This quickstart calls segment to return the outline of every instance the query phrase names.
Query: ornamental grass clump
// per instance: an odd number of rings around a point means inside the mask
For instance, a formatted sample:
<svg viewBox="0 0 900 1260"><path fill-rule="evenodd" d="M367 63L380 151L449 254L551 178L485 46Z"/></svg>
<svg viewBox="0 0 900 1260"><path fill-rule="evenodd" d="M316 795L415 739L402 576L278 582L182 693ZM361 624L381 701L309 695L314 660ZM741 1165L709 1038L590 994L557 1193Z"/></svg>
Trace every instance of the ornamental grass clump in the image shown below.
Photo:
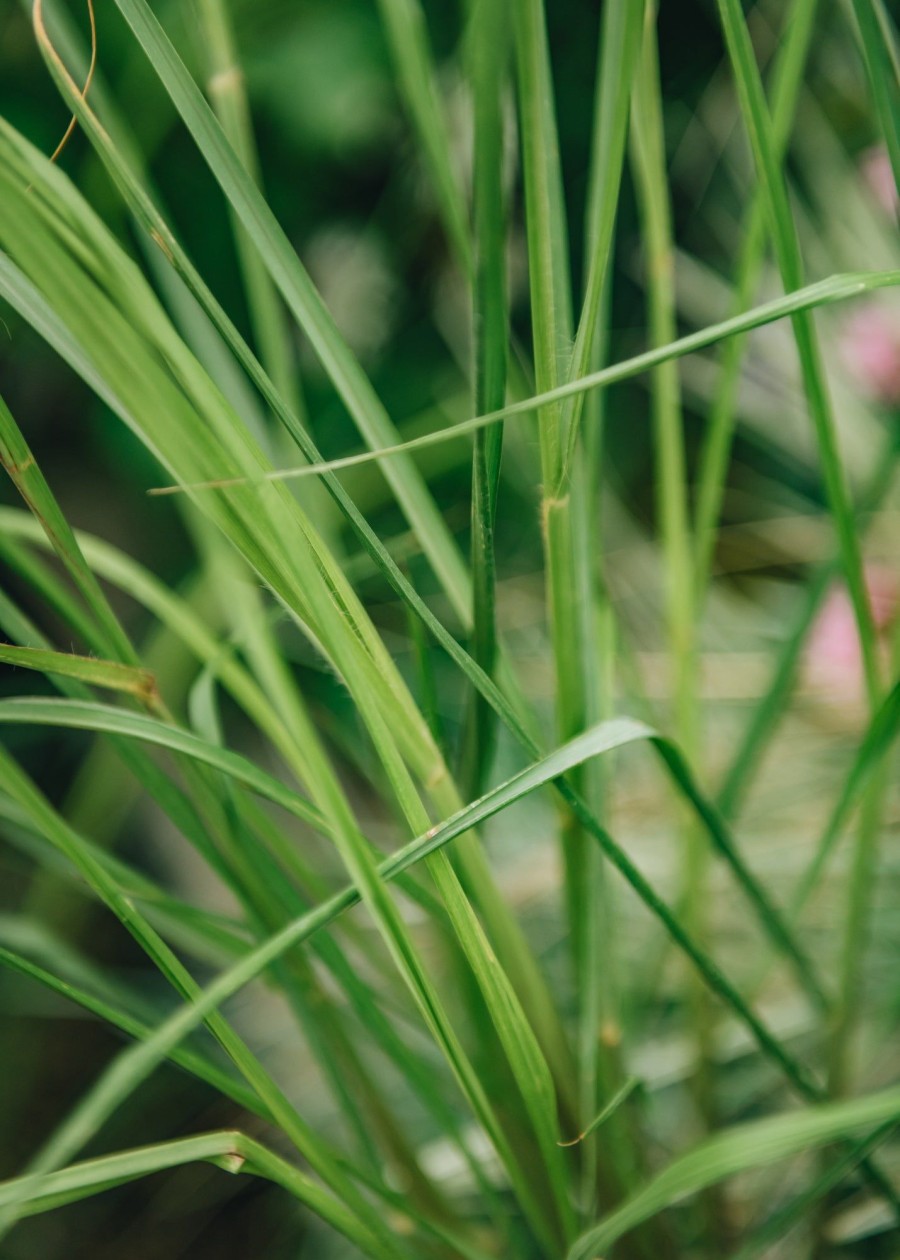
<svg viewBox="0 0 900 1260"><path fill-rule="evenodd" d="M900 715L896 459L900 432L887 343L858 345L865 318L895 326L900 268L895 205L865 172L900 178L897 28L883 1L716 4L722 65L690 102L673 102L670 62L653 0L609 0L565 29L540 0L474 0L449 16L410 0L347 7L354 19L205 0L187 6L120 0L84 17L56 0L34 0L32 38L77 129L52 159L13 121L0 119L0 277L11 381L35 353L69 384L78 430L74 468L63 468L19 384L0 405L0 453L12 490L1 510L0 824L12 888L0 925L8 1040L22 1069L0 1191L2 1254L69 1256L115 1244L120 1254L369 1256L377 1260L887 1255L900 1237L900 1085L891 1048L896 1007L896 739ZM273 87L292 55L316 88L301 126L393 153L370 221L285 231L281 220L314 192L315 161L294 165L276 214L250 102L272 93L296 123L304 76ZM94 440L104 446L112 511L76 492ZM567 81L565 40L599 40L593 84ZM41 1103L60 1064L54 1019L65 1027L66 1097ZM557 124L557 103L576 94L582 149ZM86 1016L118 1032L99 1052ZM333 169L362 180L349 151ZM211 266L207 231L230 260ZM268 1186L254 1211L243 1186Z"/></svg>

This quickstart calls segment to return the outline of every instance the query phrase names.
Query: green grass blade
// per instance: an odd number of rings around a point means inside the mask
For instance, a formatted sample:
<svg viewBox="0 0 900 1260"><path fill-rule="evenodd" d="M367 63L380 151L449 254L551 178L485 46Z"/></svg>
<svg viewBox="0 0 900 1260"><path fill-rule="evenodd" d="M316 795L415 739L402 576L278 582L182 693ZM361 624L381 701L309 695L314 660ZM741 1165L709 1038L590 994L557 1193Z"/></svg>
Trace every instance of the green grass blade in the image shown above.
<svg viewBox="0 0 900 1260"><path fill-rule="evenodd" d="M582 444L579 438L585 395L578 394L562 403L559 420L562 449L557 482L545 496L546 542L549 587L555 635L554 646L559 687L558 731L565 736L610 714L612 706L604 692L602 673L611 678L612 661L601 661L597 645L597 567L595 562L599 473L584 456L600 446L594 433ZM585 231L587 277L583 303L565 379L570 381L589 371L596 348L601 310L605 315L615 219L619 200L631 94L644 9L642 2L605 5L601 25L591 160L591 179ZM620 1022L612 977L617 949L601 853L569 812L563 816L566 889L579 1008L579 1117L582 1123L597 1110L599 1090L614 1091L622 1076L615 1041ZM607 1145L587 1147L583 1170L586 1203L591 1201L597 1184L611 1197L625 1192L633 1161L628 1131L617 1124ZM577 785L596 810L603 804L600 764L592 762ZM605 1028L598 1047L597 1028Z"/></svg>
<svg viewBox="0 0 900 1260"><path fill-rule="evenodd" d="M698 600L702 598L708 587L718 521L725 487L745 345L739 337L725 343L721 357L720 379L711 408L699 461L694 523L696 588ZM774 76L772 115L775 156L783 161L789 139L792 120L803 79L803 72L812 39L818 0L795 0L786 23ZM745 230L734 275L734 309L737 314L751 304L761 273L766 243L762 195L757 191L745 218Z"/></svg>
<svg viewBox="0 0 900 1260"><path fill-rule="evenodd" d="M266 734L287 763L302 778L306 763L295 756L297 744L288 728L279 721L256 682L231 653L225 652L191 608L146 570L107 543L80 535L80 541L95 572L129 594L172 630L205 667L217 677L260 730ZM172 783L146 758L135 759L135 750L127 743L117 746L139 778L184 833L204 852L203 833L193 820L189 803L182 799ZM6 535L21 536L39 545L44 538L32 519L12 509L0 509L0 520ZM169 738L167 732L179 729L163 722L157 726L142 724L140 715L133 715L144 740L165 745ZM405 892L429 913L434 913L433 902L415 884L404 885ZM306 820L320 831L324 826L320 812L308 803ZM183 752L192 747L200 761L204 751L188 733ZM304 810L303 800L295 795L289 810ZM285 801L290 799L290 791L277 786L273 789ZM67 692L76 699L91 700L88 692ZM111 710L106 717L114 724L123 710ZM224 768L215 752L205 751L215 759L215 768ZM24 571L31 581L35 570L28 566Z"/></svg>
<svg viewBox="0 0 900 1260"><path fill-rule="evenodd" d="M564 1146L573 1146L584 1141L608 1121L639 1087L641 1083L637 1077L631 1077L621 1086L585 1129L575 1139L559 1143Z"/></svg>
<svg viewBox="0 0 900 1260"><path fill-rule="evenodd" d="M173 896L132 866L82 837L82 843L91 856L141 909L148 921L168 943L176 945L188 955L209 964L220 965L243 955L248 947L249 935L242 925L227 917L211 914ZM40 861L42 867L59 875L86 897L90 895L75 867L58 852L50 848L27 815L10 800L0 797L0 816L16 830L6 827L5 839L30 857Z"/></svg>
<svg viewBox="0 0 900 1260"><path fill-rule="evenodd" d="M572 313L568 235L553 88L543 0L526 0L514 7L513 23L524 190L533 352L536 389L547 396L564 379L571 355ZM556 737L565 741L585 726L583 654L580 634L585 622L577 602L582 592L576 579L572 516L569 486L558 490L566 443L563 410L554 401L537 409L542 481L542 524L546 592L555 674ZM571 820L563 823L562 844L567 915L572 926L571 951L576 968L584 956L587 843Z"/></svg>
<svg viewBox="0 0 900 1260"><path fill-rule="evenodd" d="M815 429L828 501L839 540L842 562L857 624L868 692L873 703L879 692L875 629L863 574L861 557L839 451L825 376L814 325L807 311L796 311L791 317L808 408ZM745 124L752 147L774 247L785 290L797 290L803 283L803 264L773 130L754 53L739 0L717 0Z"/></svg>
<svg viewBox="0 0 900 1260"><path fill-rule="evenodd" d="M56 553L105 636L108 654L118 658L129 664L137 663L130 644L102 591L80 553L72 531L5 402L0 397L0 460L27 504L41 524Z"/></svg>
<svg viewBox="0 0 900 1260"><path fill-rule="evenodd" d="M188 1033L207 1019L218 1006L295 945L307 939L360 899L358 890L350 888L289 925L220 976L200 997L174 1014L146 1040L123 1052L102 1077L80 1109L85 1118L78 1121L79 1137L83 1127L96 1128ZM454 820L408 846L382 864L382 876L391 878L506 806L565 770L584 756L595 755L630 739L644 738L646 729L639 724L624 722L594 733L593 741L581 740L577 746L557 751L545 764L533 767L470 807Z"/></svg>
<svg viewBox="0 0 900 1260"><path fill-rule="evenodd" d="M232 775L255 791L316 825L322 822L306 802L236 754L229 753L189 733L153 719L106 706L68 701L33 700L29 701L0 700L0 721L21 721L80 726L144 739L201 760ZM655 742L680 789L697 812L716 847L728 861L774 942L792 958L804 981L814 995L821 996L808 964L789 937L777 913L745 867L715 812L697 790L675 746L655 735L650 728L638 723L629 727L627 723L622 730L633 732L628 738L648 738ZM477 826L485 816L477 812L472 818L472 826ZM585 737L588 748L597 734L593 730ZM555 753L541 763L553 768ZM556 778L561 771L546 775L545 782ZM576 739L571 746L579 750L582 746ZM609 728L619 729L614 721Z"/></svg>
<svg viewBox="0 0 900 1260"><path fill-rule="evenodd" d="M318 830L323 826L322 816L315 807L239 754L231 752L173 724L112 706L74 700L34 699L21 698L0 701L0 723L27 723L99 731L135 739L162 747L190 758L224 773Z"/></svg>
<svg viewBox="0 0 900 1260"><path fill-rule="evenodd" d="M374 1003L369 990L359 979L354 968L343 956L336 943L324 936L317 938L316 947L326 965L343 988L363 1021L373 1042L381 1047L416 1088L426 1106L435 1113L444 1131L454 1134L456 1127L455 1118L443 1105L432 1075L423 1071L417 1059L409 1054L379 1006ZM147 910L161 906L174 916L179 926L183 921L181 908L152 885L101 851L97 856L126 887L129 895ZM204 940L209 938L209 930L201 914L195 912L190 919L189 928L202 931ZM481 1178L481 1170L466 1148L462 1147L466 1159L472 1167L475 1178ZM324 1025L327 1012L321 1001L318 1007ZM383 1105L377 1116L383 1125L386 1115ZM490 1187L485 1186L486 1199L490 1201ZM395 1139L391 1145L391 1150L400 1150ZM401 1176L409 1173L409 1166L401 1169ZM216 943L220 941L221 933L216 933L213 938ZM315 1041L313 1028L310 1041ZM227 943L234 946L230 936Z"/></svg>
<svg viewBox="0 0 900 1260"><path fill-rule="evenodd" d="M806 639L824 597L840 571L840 561L837 557L817 569L806 586L777 656L776 663L764 695L756 703L716 795L716 805L726 818L733 820L739 811L761 758L788 703ZM861 537L865 537L866 523L880 507L894 480L900 445L892 435L875 466L869 482L860 496L857 515L857 525Z"/></svg>
<svg viewBox="0 0 900 1260"><path fill-rule="evenodd" d="M261 185L261 175L243 73L238 57L226 0L195 0L200 22L200 51L207 63L207 90L222 128L247 172L257 185ZM249 309L261 360L270 378L295 415L303 413L296 370L293 363L288 329L278 295L251 237L232 213L232 223Z"/></svg>
<svg viewBox="0 0 900 1260"><path fill-rule="evenodd" d="M666 633L672 672L672 729L689 757L695 756L700 732L696 696L695 598L691 560L686 458L678 363L669 357L652 372L651 387L657 523L664 563ZM676 334L673 233L663 124L656 27L656 6L651 3L647 8L642 48L633 93L632 114L633 162L644 241L649 334L654 344L672 344ZM704 903L703 855L690 831L685 838L684 884L687 890L685 914L695 934L705 935L701 912Z"/></svg>
<svg viewBox="0 0 900 1260"><path fill-rule="evenodd" d="M569 281L568 242L544 8L542 0L525 0L513 10L525 202L536 389L546 394L562 379L571 348L572 320ZM540 411L541 463L545 494L550 495L558 481L562 455L560 410L552 402Z"/></svg>
<svg viewBox="0 0 900 1260"><path fill-rule="evenodd" d="M240 1171L244 1161L237 1151L240 1135L233 1131L203 1135L121 1152L83 1162L49 1175L46 1179L16 1178L0 1183L0 1206L15 1204L29 1209L24 1215L30 1215L76 1201L132 1179L199 1160L207 1160L232 1173Z"/></svg>
<svg viewBox="0 0 900 1260"><path fill-rule="evenodd" d="M102 653L106 643L90 613L56 568L35 556L12 537L0 537L0 555L11 572L18 575L41 600L46 608L54 613L63 625L89 648ZM50 648L49 640L41 636L43 641L39 643L28 641L22 645ZM32 515L28 517L37 527L39 533L43 536L40 524Z"/></svg>
<svg viewBox="0 0 900 1260"><path fill-rule="evenodd" d="M266 480L285 480L319 475L422 449L462 437L501 420L537 412L548 405L589 390L603 388L642 374L672 359L685 356L719 342L802 312L845 301L876 290L900 285L900 271L851 273L833 276L688 335L540 394L511 403L493 412L453 424L434 432L421 435L394 446L291 469L283 469L266 475ZM224 478L208 485L223 488L242 482Z"/></svg>
<svg viewBox="0 0 900 1260"><path fill-rule="evenodd" d="M704 803L676 749L643 724L622 720L624 724L608 723L572 742L562 756L558 751L543 759L536 777L525 772L510 783L517 785L512 789L498 789L462 812L461 817L469 820L468 826L456 827L450 839L478 825L495 810L484 811L483 802L499 802L496 808L502 808L523 791L555 779L580 762L582 752L596 746L595 742L609 731L620 732L612 747L633 739L653 739L663 753L680 789L698 811L715 845L732 866L755 907L761 912L763 924L781 949L785 946L785 933L774 910L746 870L711 807ZM121 730L123 722L140 737L152 738L162 743L177 741L178 749L190 755L191 750L224 768L232 766L233 753L220 761L223 753L185 733L153 720L96 705L60 708L65 702L30 701L26 703L24 715L28 721L48 717L54 708L63 721L68 713L78 723L93 724L107 723ZM577 812L594 836L608 847L608 853L651 908L659 915L682 948L687 944L689 954L698 964L698 951L677 921L627 860L611 839L580 802L575 801ZM239 757L233 763L235 774L288 809L298 809L298 798ZM699 950L700 965L708 979L712 976L718 992L722 993L720 973ZM0 722L5 714L17 714L16 701L0 701ZM396 868L389 864L382 867L382 874L390 878L406 868L406 864ZM799 960L792 943L787 951L804 972L808 965ZM439 843L447 843L447 829L438 829ZM734 1007L734 993L726 983L728 996L724 999ZM430 849L413 848L418 855L425 856ZM573 748L576 761L569 762ZM572 800L571 791L566 790L567 799Z"/></svg>
<svg viewBox="0 0 900 1260"><path fill-rule="evenodd" d="M445 823L413 841L382 862L379 873L388 881L529 793L563 775L589 757L604 754L629 743L653 738L655 733L643 723L618 718L584 734L501 785ZM360 891L350 886L275 934L220 976L193 1006L172 1016L144 1046L128 1051L150 1061L156 1053L164 1054L204 1020L205 1016L265 969L273 960L319 931L360 900ZM783 1066L784 1052L750 1013L712 962L694 948L672 915L610 838L603 833L601 841L619 868L666 925L725 1000ZM808 1083L801 1069L790 1068L791 1080ZM577 797L569 796L574 809L579 809ZM581 810L582 821L591 819L588 811Z"/></svg>
<svg viewBox="0 0 900 1260"><path fill-rule="evenodd" d="M62 77L61 85L97 144L115 179L121 184L134 209L156 240L163 241L167 252L210 313L225 338L288 431L311 459L319 458L314 444L289 410L232 325L179 248L175 240L129 172L92 114L74 93L74 84ZM456 662L465 670L480 690L487 688L493 708L506 714L506 720L515 722L511 709L417 595L333 475L325 479L328 488L366 548L394 588ZM36 290L9 260L0 255L0 280L8 297L110 405L127 419L126 412Z"/></svg>
<svg viewBox="0 0 900 1260"><path fill-rule="evenodd" d="M818 843L813 857L791 898L791 918L798 916L820 878L829 857L855 806L892 747L900 728L900 681L888 694L868 726L859 746L849 771L843 782L840 794Z"/></svg>
<svg viewBox="0 0 900 1260"><path fill-rule="evenodd" d="M655 738L654 742L663 760L668 766L685 797L689 800L715 847L727 863L765 930L794 968L805 989L821 1010L828 1010L829 1001L810 961L794 939L789 928L745 863L729 834L723 819L698 790L679 750L671 741Z"/></svg>
<svg viewBox="0 0 900 1260"><path fill-rule="evenodd" d="M118 408L158 455L201 468L217 448L223 457L265 469L262 456L165 321L136 270L120 255L120 268L110 270L105 255L118 247L54 172L48 170L19 137L9 137L25 169L41 168L45 178L61 189L73 213L82 217L97 254L78 246L79 260L102 274L103 290L67 255L71 235L65 224L55 222L55 203L44 206L44 217L61 236L48 255L46 242L38 249L32 224L18 215L3 223L16 245L55 296L78 311L79 331L93 344L104 341L115 378L115 393L127 401ZM416 796L393 744L397 740L440 810L453 810L459 799L430 737L378 635L364 614L333 557L289 496L266 497L268 511L261 514L255 494L211 513L219 526L314 637L317 648L326 646L337 671L346 679L373 738L398 801ZM459 857L504 966L508 966L558 1064L565 1061L565 1042L550 994L515 920L495 889L489 868L473 837L461 844ZM295 748L303 760L302 776L324 809L333 813L343 858L353 866L366 854L338 783L321 751L314 727L308 721ZM471 1098L478 1098L476 1083L444 1023L442 1008L425 995L425 974L413 962L401 926L387 900L382 903L381 927L401 944L393 956L423 998L423 1011L437 1012L444 1045L466 1079ZM139 330L185 380L183 394L137 335ZM14 175L6 183L6 196L15 201L23 193ZM485 945L477 934L468 938L482 953ZM566 1082L566 1070L557 1066L557 1080ZM373 897L380 896L376 881L369 886ZM129 318L110 297L115 297L129 312ZM284 546L293 533L297 546ZM205 422L198 425L198 406Z"/></svg>
<svg viewBox="0 0 900 1260"><path fill-rule="evenodd" d="M85 684L132 695L152 705L157 702L158 692L155 678L148 670L113 662L33 647L20 647L0 643L0 663L48 674L57 674L78 679Z"/></svg>
<svg viewBox="0 0 900 1260"><path fill-rule="evenodd" d="M828 502L838 537L843 567L857 628L869 705L874 709L882 692L876 632L862 565L861 551L838 445L823 363L812 319L806 312L793 315L792 323L807 403L816 435ZM790 291L804 282L801 253L754 52L739 0L719 0L719 10L745 123L768 212L769 226L784 287ZM880 794L876 793L867 805L853 860L842 957L839 1008L830 1047L831 1064L845 1060L850 1006L858 1000L865 941L864 935L874 876L874 850Z"/></svg>
<svg viewBox="0 0 900 1260"><path fill-rule="evenodd" d="M190 791L187 795L148 757L130 743L113 737L113 744L118 755L140 783L158 803L182 834L189 839L224 881L233 884L233 873L227 861L211 839L209 828L217 813L206 792L206 786L192 776L190 763L181 767L187 770ZM71 604L56 575L36 564L36 559L7 537L0 541L0 553L13 562L29 583L44 594L52 606L57 607L84 636L89 646L102 647L105 641L92 621L81 621L80 606ZM48 642L34 628L17 616L8 601L3 601L0 610L18 635L26 640L26 646L45 650ZM51 678L66 696L89 701L93 698L84 684L63 674L51 674ZM35 542L41 539L40 526L33 522L37 529L30 535ZM167 712L156 700L157 711L164 720ZM22 519L13 512L12 520L21 525ZM207 811L200 808L205 795ZM207 810L211 803L213 807L211 818Z"/></svg>
<svg viewBox="0 0 900 1260"><path fill-rule="evenodd" d="M609 275L616 216L619 203L632 90L644 20L644 0L618 0L603 7L601 51L595 109L596 125L593 147L594 193L588 213L587 242L589 257L586 287L567 379L571 381L582 377L589 371L594 350L603 292ZM565 407L562 422L566 445L557 492L566 484L576 447L584 396L578 393Z"/></svg>
<svg viewBox="0 0 900 1260"><path fill-rule="evenodd" d="M879 847L885 824L885 810L893 780L890 765L882 761L868 777L862 799L851 867L846 887L836 1000L828 1053L828 1087L832 1098L849 1095L854 1068L852 1037L860 1022L867 991L865 957L871 942L871 925L874 895L879 875ZM894 714L893 726L898 722Z"/></svg>
<svg viewBox="0 0 900 1260"><path fill-rule="evenodd" d="M820 1201L881 1144L896 1129L896 1122L890 1119L870 1134L851 1145L803 1192L773 1214L730 1258L730 1260L751 1260L766 1252L808 1214L810 1208Z"/></svg>
<svg viewBox="0 0 900 1260"><path fill-rule="evenodd" d="M503 406L506 400L508 333L503 128L503 91L508 53L507 12L504 0L482 0L474 5L469 37L474 103L474 208L475 261L473 290L474 412L489 412ZM496 424L475 434L472 466L471 561L473 584L472 627L472 656L487 676L493 675L496 654L494 534L502 443L502 424ZM487 777L493 746L494 722L490 707L476 689L468 713L462 775L467 797L479 796Z"/></svg>
<svg viewBox="0 0 900 1260"><path fill-rule="evenodd" d="M686 460L682 427L679 378L676 360L669 357L654 370L652 378L653 415L658 517L666 575L666 602L669 642L674 674L675 729L683 742L692 743L695 720L690 699L694 691L692 677L694 606L688 522ZM669 201L653 5L648 8L642 53L634 90L632 118L637 189L644 228L646 280L650 338L656 345L673 343L676 332L672 227Z"/></svg>
<svg viewBox="0 0 900 1260"><path fill-rule="evenodd" d="M27 1177L0 1183L0 1204L18 1204L23 1216L62 1205L126 1181L201 1160L210 1162L232 1174L243 1172L262 1176L279 1184L352 1241L367 1255L373 1254L371 1237L354 1215L304 1173L254 1140L233 1130L193 1137L117 1153L80 1163L38 1179Z"/></svg>
<svg viewBox="0 0 900 1260"><path fill-rule="evenodd" d="M63 705L64 709L49 710L38 702L37 712L25 701L11 701L3 716L9 721L34 720L96 730L149 742L209 765L287 809L296 816L318 828L322 827L321 815L306 802L245 760L209 741L161 722L105 706L83 705L76 701L48 701L49 705ZM252 888L259 882L246 875L240 885L242 889ZM327 1010L321 1002L318 1007L321 1024L325 1027ZM275 905L284 899L277 894L277 876L272 884ZM267 868L258 853L255 866L260 873ZM264 904L267 897L261 885L256 904ZM307 1030L312 1039L316 1030L314 1026ZM308 978L304 987L308 989L312 982Z"/></svg>
<svg viewBox="0 0 900 1260"><path fill-rule="evenodd" d="M36 827L77 867L92 889L124 925L174 988L184 997L195 1001L199 989L190 975L119 888L106 869L92 857L80 838L53 810L10 757L0 747L0 784L28 814ZM369 1253L384 1260L396 1254L387 1243L388 1235L378 1215L356 1189L324 1142L303 1120L265 1070L220 1015L211 1015L207 1025L243 1076L265 1104L285 1134L296 1144L324 1180L351 1206L370 1234ZM99 1128L101 1112L90 1102L86 1107L79 1107L55 1133L32 1163L30 1173L51 1171L66 1161ZM9 1229L17 1217L14 1208L6 1208L0 1215L0 1234Z"/></svg>
<svg viewBox="0 0 900 1260"><path fill-rule="evenodd" d="M298 258L270 210L240 162L196 86L149 7L141 0L121 0L119 7L150 60L234 210L253 239L279 291L305 333L366 442L374 447L396 438L396 430L351 351L346 346ZM405 459L386 474L389 482L460 617L469 617L469 583L460 555L415 467Z"/></svg>
<svg viewBox="0 0 900 1260"><path fill-rule="evenodd" d="M134 212L180 272L284 426L311 461L320 459L312 440L288 408L190 262L98 121L78 94L77 87L67 75L49 47L45 49L64 95L93 139L114 180L119 184ZM514 729L518 720L512 708L417 595L335 477L327 475L325 485L376 564L399 595L495 709ZM116 399L30 282L0 253L0 271L7 296L120 415L123 405ZM469 612L457 603L457 610L466 622Z"/></svg>
<svg viewBox="0 0 900 1260"><path fill-rule="evenodd" d="M0 964L34 980L71 1001L137 1040L143 1040L150 1034L151 1026L111 1002L93 994L69 980L63 979L12 950L0 946ZM171 1054L172 1061L232 1100L241 1107L266 1119L271 1118L266 1108L262 1106L255 1094L231 1074L218 1066L205 1056L183 1047L177 1047Z"/></svg>
<svg viewBox="0 0 900 1260"><path fill-rule="evenodd" d="M313 934L360 897L355 889L349 889L277 934L220 977L192 1006L173 1015L150 1040L125 1052L116 1063L130 1062L117 1070L116 1076L102 1092L103 1109L116 1107L157 1062L211 1011L287 949ZM491 814L553 776L566 772L581 756L594 754L636 738L646 738L648 729L638 722L608 723L587 742L584 738L555 753L540 766L534 767L463 812L462 816L401 851L381 866L384 877L389 878ZM620 851L613 859L694 960L710 984L726 999L752 1030L764 1051L779 1063L791 1081L807 1095L820 1096L820 1092L746 1007L712 962L693 948L676 921ZM610 850L608 837L602 843Z"/></svg>
<svg viewBox="0 0 900 1260"><path fill-rule="evenodd" d="M473 253L465 205L458 178L450 160L452 150L449 134L444 120L436 73L430 50L424 12L418 0L378 0L378 8L397 78L397 84L417 137L423 160L436 196L438 208L448 240L466 274L473 272Z"/></svg>
<svg viewBox="0 0 900 1260"><path fill-rule="evenodd" d="M863 1126L895 1121L900 1114L900 1090L896 1087L847 1102L827 1105L745 1124L715 1135L673 1162L624 1205L584 1235L569 1253L568 1260L590 1260L605 1253L622 1236L644 1220L680 1200L739 1172L787 1158L846 1135Z"/></svg>
<svg viewBox="0 0 900 1260"><path fill-rule="evenodd" d="M889 40L897 38L888 25L890 19L886 12L878 13L874 4L863 0L852 0L853 11L855 15L871 90L896 185L900 190L900 75L898 69L896 49L891 47Z"/></svg>

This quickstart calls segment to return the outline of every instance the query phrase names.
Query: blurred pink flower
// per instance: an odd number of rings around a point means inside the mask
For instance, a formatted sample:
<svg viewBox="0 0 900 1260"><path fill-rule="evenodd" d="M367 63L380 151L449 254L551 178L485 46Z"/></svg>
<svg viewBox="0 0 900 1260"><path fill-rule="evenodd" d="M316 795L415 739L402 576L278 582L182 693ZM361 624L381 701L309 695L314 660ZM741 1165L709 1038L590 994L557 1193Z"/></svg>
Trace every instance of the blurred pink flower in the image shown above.
<svg viewBox="0 0 900 1260"><path fill-rule="evenodd" d="M840 702L862 701L865 693L861 654L855 618L847 587L842 583L833 586L827 595L812 628L807 642L804 666L805 683L809 689ZM866 564L864 575L881 652L887 656L889 633L900 609L900 577L895 570L882 565Z"/></svg>
<svg viewBox="0 0 900 1260"><path fill-rule="evenodd" d="M842 358L869 398L890 405L900 404L900 319L877 300L859 305L844 323L840 343Z"/></svg>
<svg viewBox="0 0 900 1260"><path fill-rule="evenodd" d="M860 169L871 193L890 217L896 217L900 211L900 197L887 150L884 145L875 145L864 152L860 161Z"/></svg>

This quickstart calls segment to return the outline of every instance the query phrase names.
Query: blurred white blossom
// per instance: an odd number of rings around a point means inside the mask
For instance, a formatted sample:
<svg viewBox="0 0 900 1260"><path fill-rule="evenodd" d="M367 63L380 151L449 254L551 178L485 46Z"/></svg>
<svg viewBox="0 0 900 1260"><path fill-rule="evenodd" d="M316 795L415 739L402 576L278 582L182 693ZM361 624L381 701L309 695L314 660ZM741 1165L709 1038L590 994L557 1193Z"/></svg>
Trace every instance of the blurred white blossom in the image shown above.
<svg viewBox="0 0 900 1260"><path fill-rule="evenodd" d="M321 230L311 238L303 252L307 267L342 335L361 359L369 360L377 354L391 335L394 321L396 286L381 246L374 234L339 225Z"/></svg>

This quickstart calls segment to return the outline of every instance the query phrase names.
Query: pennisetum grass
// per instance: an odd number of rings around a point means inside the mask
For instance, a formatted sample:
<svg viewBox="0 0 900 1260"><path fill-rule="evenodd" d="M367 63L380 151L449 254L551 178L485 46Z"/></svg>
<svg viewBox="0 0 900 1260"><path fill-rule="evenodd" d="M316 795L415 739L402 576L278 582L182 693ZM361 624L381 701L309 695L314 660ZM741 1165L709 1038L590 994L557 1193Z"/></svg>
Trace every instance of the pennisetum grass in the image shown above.
<svg viewBox="0 0 900 1260"><path fill-rule="evenodd" d="M821 1256L839 1235L848 1255L876 1255L841 1213L851 1191L896 1244L900 1207L895 1144L900 1092L883 1059L898 990L882 959L897 926L877 894L896 875L893 762L900 717L897 631L874 605L870 569L891 520L900 396L866 401L835 354L847 308L873 301L895 319L900 252L889 209L867 218L857 251L844 248L839 186L824 206L803 170L804 137L829 71L815 36L842 41L860 129L900 168L896 26L881 0L751 6L717 0L725 70L697 102L676 163L659 11L653 0L606 0L597 23L578 17L598 49L579 179L557 117L560 62L542 0L471 0L452 16L457 50L439 62L420 0L379 0L376 11L414 162L440 228L458 335L434 318L447 341L440 425L416 434L386 405L267 201L242 57L243 7L216 0L175 7L114 0L130 56L222 195L245 309L236 320L184 248L103 56L108 11L97 11L97 78L84 90L93 56L65 5L39 0L30 9L36 46L113 189L104 219L83 190L9 121L0 120L0 282L13 348L28 324L146 452L153 496L134 510L176 523L190 553L190 574L169 582L114 543L78 528L25 404L0 402L0 457L19 499L0 509L0 661L10 682L0 702L0 827L26 891L0 924L3 981L74 1005L129 1038L46 1130L19 1136L0 1196L0 1233L11 1256L30 1255L32 1218L82 1201L90 1230L103 1231L105 1205L142 1178L199 1163L275 1186L295 1255L398 1257ZM836 598L852 611L859 679L831 750L815 723L828 700L798 693L819 625ZM786 511L824 540L812 556L782 540L794 578L741 595L726 573L728 531ZM169 1060L216 1106L213 1132L153 1125L139 1099L165 1095ZM694 163L708 183L719 275L681 220L679 174ZM652 508L643 523L616 467L623 438L652 468ZM93 955L85 927L99 920L143 960L130 981ZM750 649L759 665L747 705L708 694L706 672L718 660L735 683ZM74 769L63 785L31 767L43 739L63 741ZM616 327L623 279L644 291L639 333ZM420 461L440 447L456 488L450 502ZM146 858L163 832L176 852L172 875ZM20 1092L42 1091L39 1037ZM555 873L530 900L518 891L531 868ZM752 401L761 379L792 424ZM341 408L361 443L318 419ZM776 43L769 70L753 38Z"/></svg>

